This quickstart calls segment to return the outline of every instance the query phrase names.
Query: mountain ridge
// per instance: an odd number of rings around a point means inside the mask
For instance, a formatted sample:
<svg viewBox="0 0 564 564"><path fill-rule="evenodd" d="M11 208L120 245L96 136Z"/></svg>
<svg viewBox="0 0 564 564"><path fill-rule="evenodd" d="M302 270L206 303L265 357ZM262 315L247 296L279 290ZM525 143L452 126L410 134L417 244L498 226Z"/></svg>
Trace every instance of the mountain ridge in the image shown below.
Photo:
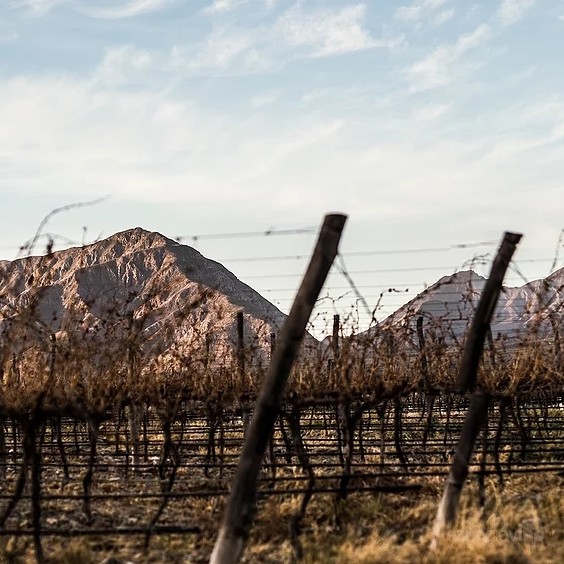
<svg viewBox="0 0 564 564"><path fill-rule="evenodd" d="M206 258L200 252L157 233L137 227L117 233L103 240L81 247L74 247L45 255L20 258L14 261L3 261L0 266L4 271L0 291L3 301L0 305L0 332L4 342L8 340L8 326L20 324L20 331L32 312L48 332L54 333L87 328L104 333L100 327L135 321L140 332L154 345L159 341L159 331L164 337L156 350L163 351L184 342L202 341L208 333L224 345L222 349L234 349L236 340L236 313L243 310L244 315L246 344L255 343L265 356L268 352L270 333L278 331L285 317L281 311L219 263Z"/></svg>
<svg viewBox="0 0 564 564"><path fill-rule="evenodd" d="M457 338L463 336L471 321L482 291L487 279L472 270L465 270L441 278L398 309L379 324L380 329L408 324L415 327L417 317L423 317L424 326L442 326L442 330ZM544 279L534 280L515 287L503 286L495 309L492 316L491 329L494 335L503 335L507 337L517 337L535 324L541 329L548 331L551 317L560 315L561 320L564 307L564 267L552 273ZM375 329L369 329L367 333L375 332Z"/></svg>

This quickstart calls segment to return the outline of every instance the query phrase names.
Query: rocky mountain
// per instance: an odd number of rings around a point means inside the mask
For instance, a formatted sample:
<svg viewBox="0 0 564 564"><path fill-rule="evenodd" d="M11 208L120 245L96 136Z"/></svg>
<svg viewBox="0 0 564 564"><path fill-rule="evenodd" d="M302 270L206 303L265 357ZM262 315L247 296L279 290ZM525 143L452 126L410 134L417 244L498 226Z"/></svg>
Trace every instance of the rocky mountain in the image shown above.
<svg viewBox="0 0 564 564"><path fill-rule="evenodd" d="M90 245L17 260L0 262L0 345L5 357L48 342L53 334L58 340L71 338L79 342L104 343L109 341L126 342L148 357L172 350L183 350L183 354L206 349L217 362L234 353L237 341L237 312L243 311L244 340L246 347L255 347L261 356L269 355L270 333L277 333L285 317L277 308L220 264L203 256L193 248L180 244L157 233L135 228L115 235Z"/></svg>
<svg viewBox="0 0 564 564"><path fill-rule="evenodd" d="M406 326L414 329L418 317L423 317L424 327L440 332L444 336L458 338L463 336L471 321L485 283L487 279L470 270L443 277L382 322L379 328ZM553 322L561 327L564 314L564 268L555 272L543 280L537 280L518 287L504 287L499 297L498 303L492 318L491 328L494 336L503 335L509 338L516 338L536 326L542 331L551 331Z"/></svg>

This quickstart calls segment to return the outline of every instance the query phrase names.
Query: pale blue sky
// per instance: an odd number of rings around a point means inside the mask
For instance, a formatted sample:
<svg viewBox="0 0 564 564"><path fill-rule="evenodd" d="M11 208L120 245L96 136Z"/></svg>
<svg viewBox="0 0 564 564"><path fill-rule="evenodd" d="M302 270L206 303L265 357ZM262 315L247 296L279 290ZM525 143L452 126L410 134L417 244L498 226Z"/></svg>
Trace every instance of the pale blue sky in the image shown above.
<svg viewBox="0 0 564 564"><path fill-rule="evenodd" d="M138 225L171 236L317 226L326 211L343 211L350 216L342 247L344 252L440 248L462 243L498 241L506 228L526 234L518 254L521 269L528 279L548 274L563 220L564 169L564 2L543 0L435 0L351 2L343 0L5 0L0 5L0 258L14 258L18 245L30 238L42 217L54 207L107 195L105 203L55 216L47 229L80 242L84 225L89 239ZM306 261L230 262L227 258L308 254L315 238L311 235L199 241L197 247L206 255L219 260L285 310ZM404 297L387 298L388 310L477 254L493 253L496 243L466 249L412 254L345 256L347 265L373 306L381 284L411 289ZM345 293L346 282L336 273L329 282L333 296ZM399 272L363 271L417 268Z"/></svg>

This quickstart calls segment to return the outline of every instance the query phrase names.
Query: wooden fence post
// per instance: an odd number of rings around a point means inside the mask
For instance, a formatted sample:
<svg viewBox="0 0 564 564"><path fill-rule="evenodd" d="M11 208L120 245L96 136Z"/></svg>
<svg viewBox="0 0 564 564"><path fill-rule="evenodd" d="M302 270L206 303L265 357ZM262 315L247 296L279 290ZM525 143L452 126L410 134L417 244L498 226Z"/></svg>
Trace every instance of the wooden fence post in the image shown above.
<svg viewBox="0 0 564 564"><path fill-rule="evenodd" d="M484 287L470 328L466 340L460 367L456 389L459 393L468 390L474 390L476 382L477 372L483 349L486 336L490 328L490 322L497 303L506 271L522 235L514 233L506 232L497 253L488 278Z"/></svg>
<svg viewBox="0 0 564 564"><path fill-rule="evenodd" d="M244 316L243 311L238 311L236 315L237 335L237 362L239 375L242 379L244 377L245 369L245 355L244 332Z"/></svg>
<svg viewBox="0 0 564 564"><path fill-rule="evenodd" d="M340 349L339 336L340 322L340 318L339 314L335 314L333 318L332 343L334 363L336 363L339 357Z"/></svg>
<svg viewBox="0 0 564 564"><path fill-rule="evenodd" d="M508 266L522 235L506 232L492 266L490 275L485 285L465 342L456 388L458 392L473 390L469 408L464 421L462 430L445 486L443 496L438 508L433 528L433 537L431 549L436 548L438 537L444 528L453 524L455 520L459 499L468 473L475 442L482 427L487 420L488 410L491 400L489 395L476 388L477 374L485 340Z"/></svg>
<svg viewBox="0 0 564 564"><path fill-rule="evenodd" d="M307 323L337 252L339 242L347 217L340 214L330 214L325 217L315 249L289 314L282 327L270 365L256 403L250 427L246 436L224 515L223 522L210 559L210 564L229 564L238 562L242 554L256 512L257 480L259 469L278 414L286 383L306 330Z"/></svg>

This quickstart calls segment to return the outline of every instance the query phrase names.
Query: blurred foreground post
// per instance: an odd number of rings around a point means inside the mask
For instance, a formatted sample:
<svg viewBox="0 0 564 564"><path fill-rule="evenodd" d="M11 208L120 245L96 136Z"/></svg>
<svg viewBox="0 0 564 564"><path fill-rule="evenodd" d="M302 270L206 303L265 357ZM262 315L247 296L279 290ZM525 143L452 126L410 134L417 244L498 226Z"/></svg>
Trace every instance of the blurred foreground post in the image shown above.
<svg viewBox="0 0 564 564"><path fill-rule="evenodd" d="M243 447L225 511L223 522L210 559L210 564L229 564L238 562L242 554L256 512L257 480L259 469L282 402L285 386L305 332L307 324L316 301L338 250L338 246L347 216L339 214L330 214L325 217L313 254L289 314L283 325L278 338L271 362L256 403L252 420Z"/></svg>
<svg viewBox="0 0 564 564"><path fill-rule="evenodd" d="M462 430L433 526L433 537L431 548L435 548L440 534L445 527L454 524L459 498L467 476L475 442L480 431L486 420L491 399L489 395L476 388L477 374L485 339L490 326L490 322L499 297L505 273L522 235L506 232L492 266L490 275L484 287L466 339L456 387L456 392L472 391L470 405L464 421Z"/></svg>
<svg viewBox="0 0 564 564"><path fill-rule="evenodd" d="M477 372L483 349L486 336L490 328L490 322L499 297L506 271L522 235L509 232L505 232L493 264L487 281L484 287L470 327L467 335L455 391L460 392L467 390L474 391L476 383Z"/></svg>

